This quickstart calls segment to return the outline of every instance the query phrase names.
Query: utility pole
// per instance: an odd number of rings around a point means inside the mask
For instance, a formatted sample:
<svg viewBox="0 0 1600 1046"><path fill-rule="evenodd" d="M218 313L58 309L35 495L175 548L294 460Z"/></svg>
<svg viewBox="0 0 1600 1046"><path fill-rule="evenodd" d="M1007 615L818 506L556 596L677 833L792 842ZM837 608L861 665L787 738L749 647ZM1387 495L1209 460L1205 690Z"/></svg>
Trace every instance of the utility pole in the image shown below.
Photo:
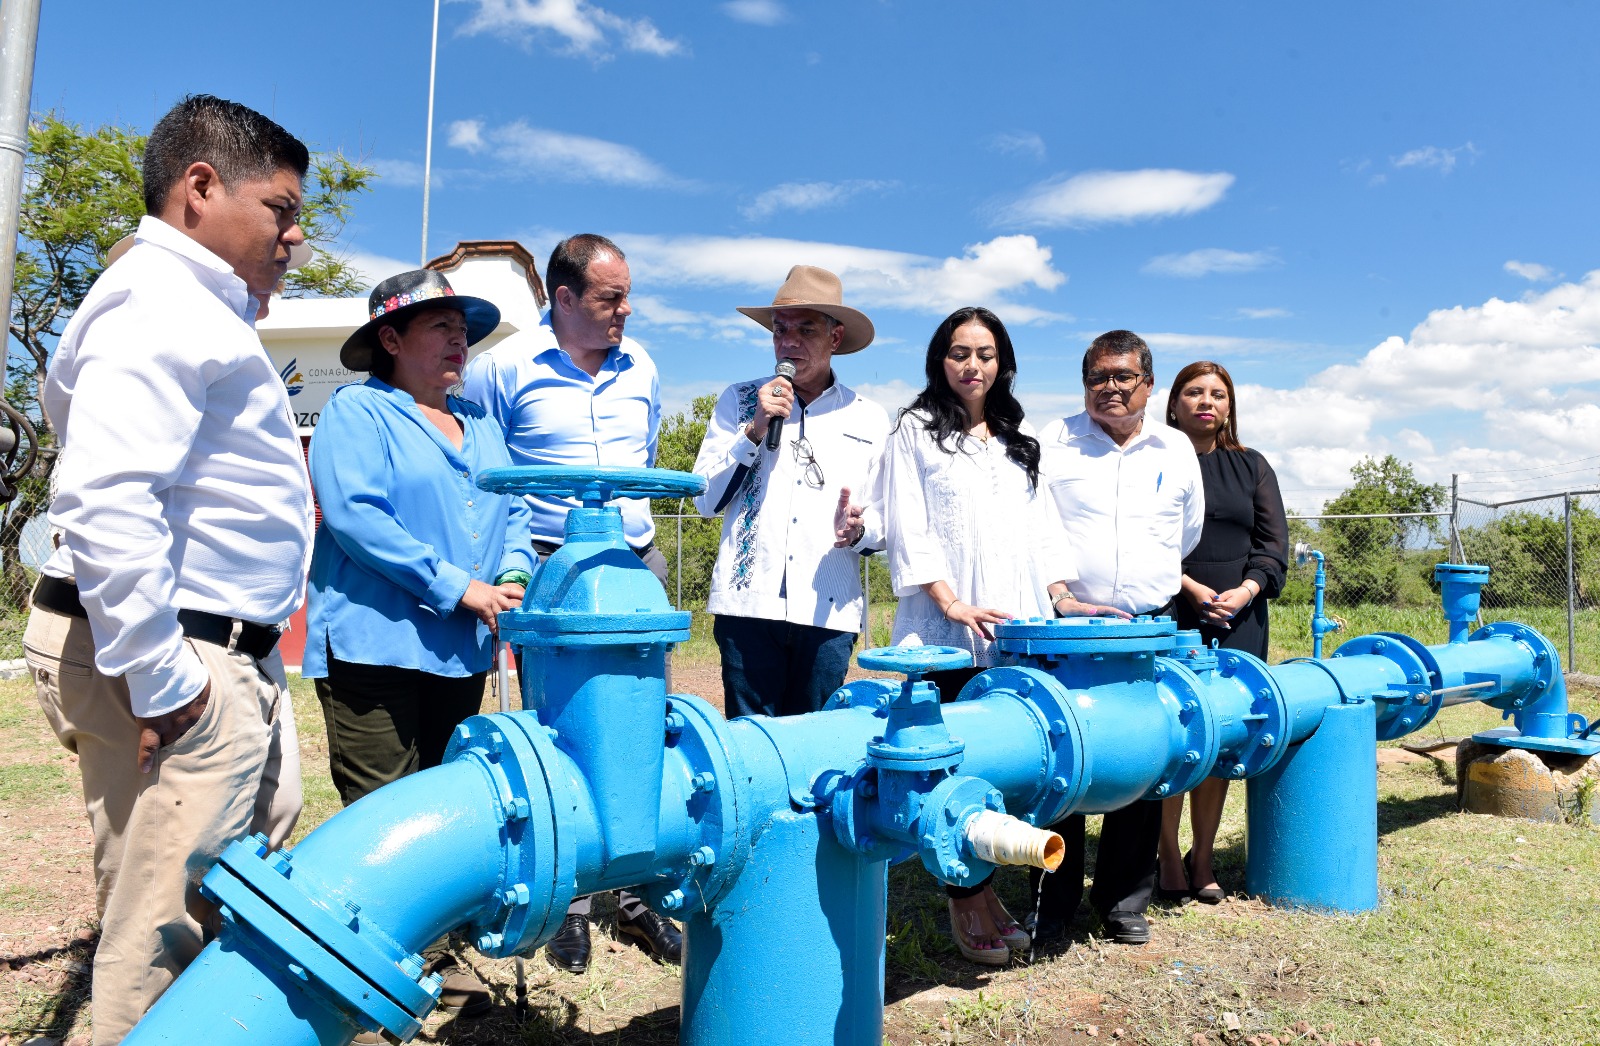
<svg viewBox="0 0 1600 1046"><path fill-rule="evenodd" d="M426 265L428 259L428 234L431 179L431 160L434 118L434 109L439 13L439 0L434 0L427 117L421 233L421 255L418 267Z"/></svg>
<svg viewBox="0 0 1600 1046"><path fill-rule="evenodd" d="M5 0L0 9L0 287L4 288L8 322L14 292L16 243L18 232L24 169L27 152L27 133L39 16L40 0ZM8 348L0 356L0 391L5 388Z"/></svg>

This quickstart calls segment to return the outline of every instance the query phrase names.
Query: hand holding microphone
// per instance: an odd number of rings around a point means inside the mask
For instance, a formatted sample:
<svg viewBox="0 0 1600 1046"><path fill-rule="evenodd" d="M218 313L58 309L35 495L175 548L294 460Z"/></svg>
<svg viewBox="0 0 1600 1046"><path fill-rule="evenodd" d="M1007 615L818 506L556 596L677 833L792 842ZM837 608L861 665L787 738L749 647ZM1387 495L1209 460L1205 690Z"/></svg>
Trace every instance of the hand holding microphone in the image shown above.
<svg viewBox="0 0 1600 1046"><path fill-rule="evenodd" d="M795 365L790 359L783 359L776 364L775 377L783 380L770 382L759 391L758 400L762 411L769 419L766 433L765 444L768 450L776 450L780 444L783 421L789 415L793 398L792 381L796 373Z"/></svg>

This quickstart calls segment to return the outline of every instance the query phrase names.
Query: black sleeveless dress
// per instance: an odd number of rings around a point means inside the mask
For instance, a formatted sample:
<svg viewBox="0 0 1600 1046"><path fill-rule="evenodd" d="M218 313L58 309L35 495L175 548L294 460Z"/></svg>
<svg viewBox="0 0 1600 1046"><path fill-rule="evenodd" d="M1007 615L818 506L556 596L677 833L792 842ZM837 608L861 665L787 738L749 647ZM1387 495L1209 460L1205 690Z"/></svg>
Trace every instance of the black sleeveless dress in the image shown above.
<svg viewBox="0 0 1600 1046"><path fill-rule="evenodd" d="M1215 638L1221 647L1243 651L1265 659L1268 651L1268 600L1280 594L1287 566L1287 521L1275 474L1263 455L1252 449L1231 450L1219 449L1198 456L1204 487L1206 514L1200 542L1182 563L1185 575L1220 592L1237 587L1248 577L1261 586L1260 595L1225 630L1201 623L1199 614L1182 594L1175 600L1175 617L1180 629L1199 629L1207 647Z"/></svg>

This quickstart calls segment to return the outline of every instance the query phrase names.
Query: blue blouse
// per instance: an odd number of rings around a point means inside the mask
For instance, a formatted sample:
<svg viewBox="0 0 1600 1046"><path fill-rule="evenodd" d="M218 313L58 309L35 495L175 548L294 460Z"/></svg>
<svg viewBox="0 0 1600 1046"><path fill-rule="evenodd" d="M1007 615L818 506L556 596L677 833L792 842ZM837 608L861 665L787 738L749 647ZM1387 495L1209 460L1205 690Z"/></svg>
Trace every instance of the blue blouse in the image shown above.
<svg viewBox="0 0 1600 1046"><path fill-rule="evenodd" d="M535 570L525 499L486 493L473 482L482 470L511 464L501 428L479 405L451 396L447 406L463 425L463 447L458 451L423 414L412 396L374 377L337 389L322 412L310 445L310 472L322 515L311 564L307 640L301 673L308 678L326 678L328 646L338 659L354 663L416 669L443 676L462 677L487 670L492 662L491 633L475 614L457 606L471 579L490 583L506 569Z"/></svg>

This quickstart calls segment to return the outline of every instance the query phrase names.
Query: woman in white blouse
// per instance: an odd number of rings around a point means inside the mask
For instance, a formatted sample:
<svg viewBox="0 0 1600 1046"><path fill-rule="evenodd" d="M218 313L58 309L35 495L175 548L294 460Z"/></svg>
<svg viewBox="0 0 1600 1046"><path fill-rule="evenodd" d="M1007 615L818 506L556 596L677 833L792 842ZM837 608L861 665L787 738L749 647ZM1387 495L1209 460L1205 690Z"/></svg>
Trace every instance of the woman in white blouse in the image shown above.
<svg viewBox="0 0 1600 1046"><path fill-rule="evenodd" d="M1105 614L1127 617L1115 609L1078 603L1068 592L1068 582L1078 575L1053 501L1039 485L1040 447L1012 391L1017 366L1011 340L1001 321L987 309L966 306L943 320L930 341L925 363L927 386L900 416L889 439L879 477L892 583L899 602L892 638L896 644L953 646L971 651L975 668L929 674L944 700L952 700L968 680L991 663L992 625L1012 618ZM1003 966L1014 950L1027 948L1028 936L1009 915L986 882L970 888L948 887L953 935L962 954L976 963Z"/></svg>

